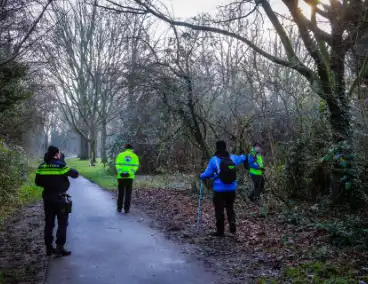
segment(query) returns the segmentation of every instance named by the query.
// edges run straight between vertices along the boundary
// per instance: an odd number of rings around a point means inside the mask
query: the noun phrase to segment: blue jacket
[[[224,184],[217,175],[218,169],[220,165],[222,159],[217,156],[213,156],[210,160],[208,165],[205,171],[200,175],[200,179],[202,180],[212,178],[214,179],[213,186],[213,190],[217,192],[234,191],[235,191],[237,186],[237,182],[235,181],[234,183],[230,184]],[[230,154],[230,158],[234,163],[237,166],[241,164],[246,160],[246,156],[244,155],[237,156],[237,155]]]

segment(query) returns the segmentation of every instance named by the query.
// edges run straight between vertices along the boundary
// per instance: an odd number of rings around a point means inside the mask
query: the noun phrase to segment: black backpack
[[[220,167],[219,165],[220,170],[219,177],[221,181],[225,184],[231,184],[236,181],[236,167],[234,162],[228,157],[224,158],[221,158]]]

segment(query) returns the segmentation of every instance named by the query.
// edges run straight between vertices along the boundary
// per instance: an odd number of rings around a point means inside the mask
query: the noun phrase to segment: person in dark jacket
[[[64,163],[66,163],[65,160],[65,154],[64,153],[60,151],[60,161]]]
[[[47,255],[56,254],[62,256],[70,255],[71,251],[66,250],[64,246],[66,242],[66,236],[69,211],[67,207],[66,197],[66,193],[70,185],[68,177],[76,178],[80,175],[77,171],[66,166],[64,162],[60,161],[60,152],[58,148],[54,146],[50,146],[44,157],[44,162],[39,167],[36,174],[35,182],[37,186],[43,187],[42,197],[43,197],[45,216],[45,222],[44,239],[46,247],[46,251]],[[55,217],[57,217],[58,223],[58,227],[56,235],[56,250],[53,246],[53,230],[55,223]]]
[[[236,167],[241,164],[246,160],[246,156],[244,155],[237,156],[229,153],[226,149],[226,142],[222,140],[216,142],[216,152],[214,156],[210,159],[208,166],[204,172],[200,175],[200,179],[204,180],[205,179],[213,178],[213,184],[214,196],[213,200],[215,209],[216,222],[216,226],[217,230],[211,235],[216,236],[224,236],[224,208],[226,208],[226,211],[230,229],[230,233],[235,234],[236,230],[236,222],[234,208],[235,197],[235,193],[237,186],[236,180],[231,183],[224,183],[219,177],[221,160],[225,158],[230,158]]]

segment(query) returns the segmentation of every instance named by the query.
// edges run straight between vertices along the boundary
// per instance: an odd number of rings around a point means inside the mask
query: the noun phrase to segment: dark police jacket
[[[58,198],[60,194],[64,193],[69,189],[70,183],[68,177],[77,178],[80,174],[74,169],[70,168],[63,162],[59,160],[54,159],[49,162],[45,162],[40,165],[36,173],[35,183],[36,185],[44,188],[42,196],[47,199],[51,199]]]

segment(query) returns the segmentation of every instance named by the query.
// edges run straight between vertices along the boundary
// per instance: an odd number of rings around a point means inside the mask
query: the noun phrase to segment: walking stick
[[[198,203],[197,218],[196,230],[198,234],[200,222],[200,208],[202,197],[203,186],[203,182],[201,180],[200,183],[200,190]]]

